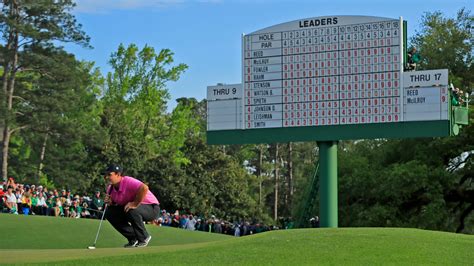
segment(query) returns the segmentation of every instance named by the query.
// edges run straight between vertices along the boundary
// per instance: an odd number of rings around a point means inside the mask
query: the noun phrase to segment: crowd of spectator
[[[236,236],[242,236],[274,230],[281,229],[277,226],[271,225],[267,225],[260,223],[253,223],[246,221],[236,221],[232,222],[218,218],[214,215],[207,217],[201,215],[183,214],[177,209],[173,214],[162,209],[160,217],[152,222],[158,226],[167,226],[194,231],[201,231],[213,233],[217,233]],[[285,229],[289,229],[293,228],[293,223],[289,222],[283,225]]]
[[[69,189],[63,189],[59,191],[56,189],[49,191],[47,187],[32,185],[15,183],[14,179],[10,177],[6,182],[0,185],[0,212],[5,213],[31,215],[55,216],[75,218],[100,218],[100,214],[104,206],[104,202],[101,196],[100,191],[96,191],[93,197],[84,196],[77,194],[72,194]]]
[[[0,212],[5,213],[28,215],[37,215],[76,218],[93,218],[100,219],[104,206],[104,202],[100,191],[96,191],[92,197],[72,193],[69,189],[64,189],[60,190],[54,189],[50,190],[40,185],[16,184],[13,178],[9,178],[7,182],[0,184]],[[152,223],[158,226],[167,226],[194,231],[203,231],[213,233],[218,233],[236,236],[242,236],[274,230],[281,229],[292,229],[294,225],[292,219],[280,219],[281,226],[267,225],[261,223],[245,221],[229,221],[217,218],[213,215],[206,217],[202,215],[184,214],[177,210],[173,213],[162,210],[160,216],[155,219]],[[314,217],[310,221],[312,227],[319,227],[319,218],[317,218],[317,226],[314,226]]]
[[[452,95],[451,102],[453,106],[465,106],[466,102],[466,101],[464,98],[464,96],[468,97],[468,95],[464,95],[464,92],[460,89],[456,87],[454,87],[451,83],[451,87]]]

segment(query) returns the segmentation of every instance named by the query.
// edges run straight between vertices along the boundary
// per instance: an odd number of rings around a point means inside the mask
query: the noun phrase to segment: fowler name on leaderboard
[[[309,20],[305,20],[299,21],[299,27],[301,28],[312,27],[328,25],[336,25],[338,22],[338,18],[336,17],[332,17],[334,18],[326,18]]]

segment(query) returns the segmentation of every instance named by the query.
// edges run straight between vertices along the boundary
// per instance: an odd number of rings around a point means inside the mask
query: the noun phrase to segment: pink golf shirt
[[[119,184],[119,189],[117,190],[114,188],[110,189],[110,185],[108,186],[107,191],[110,191],[111,198],[114,204],[121,205],[125,205],[130,202],[134,201],[139,189],[143,183],[135,178],[127,176],[124,176]],[[159,204],[159,202],[152,192],[148,191],[146,195],[141,204]]]

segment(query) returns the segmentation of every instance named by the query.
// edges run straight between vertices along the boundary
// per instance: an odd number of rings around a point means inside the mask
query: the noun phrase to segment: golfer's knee
[[[135,209],[130,209],[126,212],[126,216],[129,218],[136,218],[140,216],[141,216],[139,212]]]

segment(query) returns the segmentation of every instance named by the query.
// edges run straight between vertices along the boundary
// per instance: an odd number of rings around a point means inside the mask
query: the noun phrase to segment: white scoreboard
[[[243,92],[241,84],[231,84],[227,85],[223,84],[219,84],[215,86],[207,86],[207,130],[221,130],[242,129],[242,96]]]
[[[404,121],[420,121],[443,120],[448,120],[449,105],[448,84],[448,69],[442,69],[440,70],[433,70],[421,71],[405,72],[403,75],[403,101]]]
[[[243,64],[244,110],[243,129],[316,126],[394,122],[403,121],[402,80],[403,30],[401,20],[377,17],[357,16],[333,16],[298,20],[269,27],[243,36]]]

